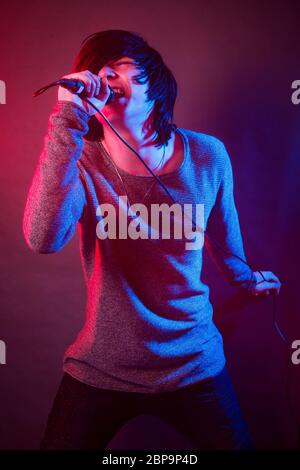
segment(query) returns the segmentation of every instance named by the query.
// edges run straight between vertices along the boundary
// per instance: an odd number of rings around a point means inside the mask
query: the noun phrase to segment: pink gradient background
[[[291,103],[291,82],[299,78],[299,2],[274,1],[264,2],[168,0],[136,1],[74,0],[20,3],[15,0],[1,6],[1,61],[0,78],[7,84],[7,105],[0,105],[1,133],[1,219],[1,299],[0,338],[7,344],[7,365],[0,365],[0,449],[36,449],[60,379],[62,354],[78,331],[84,319],[85,293],[76,236],[60,253],[49,255],[38,255],[30,252],[23,239],[22,221],[25,199],[42,144],[48,117],[56,98],[56,89],[33,100],[32,91],[67,73],[83,38],[95,31],[118,28],[139,32],[161,53],[179,81],[179,95],[175,113],[177,125],[217,136],[224,141],[231,156],[235,179],[235,195],[248,259],[256,268],[274,271],[283,281],[282,293],[277,303],[280,324],[291,340],[300,339],[299,270],[299,201],[300,107]],[[246,419],[259,448],[294,448],[296,444],[295,428],[285,401],[285,364],[284,347],[273,328],[271,299],[246,301],[236,290],[231,288],[208,261],[205,272],[215,307],[216,321],[224,336],[228,363]],[[184,438],[155,418],[145,416],[128,423],[111,442],[110,448],[189,448]],[[296,400],[300,390],[300,366],[291,366],[293,401],[300,420],[300,405]]]

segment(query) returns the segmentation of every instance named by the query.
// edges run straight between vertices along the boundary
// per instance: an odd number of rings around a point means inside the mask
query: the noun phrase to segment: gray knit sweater
[[[86,320],[74,343],[68,348],[64,356],[64,370],[80,381],[101,388],[137,392],[152,393],[175,390],[218,374],[225,365],[222,337],[212,320],[213,309],[209,299],[209,288],[201,279],[203,249],[186,249],[186,239],[156,237],[152,238],[99,237],[99,222],[104,220],[99,213],[99,204],[109,203],[119,211],[119,196],[128,196],[131,204],[141,201],[148,209],[151,204],[172,204],[163,189],[157,184],[146,194],[154,180],[152,176],[131,175],[120,169],[121,180],[100,142],[85,139],[89,128],[89,115],[77,105],[69,102],[58,102],[50,117],[48,130],[26,202],[23,225],[25,238],[31,249],[40,253],[57,252],[71,239],[77,226],[80,234],[80,249],[87,290]],[[256,282],[253,273],[249,267],[232,254],[245,259],[237,212],[234,204],[232,171],[230,160],[223,144],[214,137],[184,129],[177,128],[184,145],[184,159],[179,168],[160,177],[178,204],[204,205],[204,231],[218,242],[213,244],[205,235],[204,244],[229,282],[248,290]]]

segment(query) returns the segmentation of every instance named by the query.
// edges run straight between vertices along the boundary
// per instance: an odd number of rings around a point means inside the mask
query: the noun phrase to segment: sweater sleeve
[[[205,245],[211,257],[219,269],[231,284],[250,291],[256,283],[256,279],[252,270],[247,263],[244,251],[242,237],[237,210],[235,205],[233,185],[233,176],[231,162],[228,154],[223,144],[220,142],[217,150],[218,156],[221,160],[218,165],[221,170],[220,175],[220,183],[214,207],[213,207],[208,220],[205,241]]]
[[[77,105],[70,102],[59,101],[55,106],[49,119],[49,123],[43,146],[27,197],[23,219],[23,230],[26,242],[32,250],[41,253],[48,253],[57,252],[72,238],[78,221],[82,215],[86,199],[84,187],[81,180],[77,163],[83,148],[83,136],[87,133],[89,115]]]

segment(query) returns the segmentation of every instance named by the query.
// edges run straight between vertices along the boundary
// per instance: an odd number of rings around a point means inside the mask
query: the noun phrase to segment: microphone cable
[[[61,81],[62,80],[57,80],[53,82],[52,82],[49,84],[45,86],[44,86],[37,90],[33,93],[33,97],[36,97],[48,90],[50,88],[54,86],[59,86]]]

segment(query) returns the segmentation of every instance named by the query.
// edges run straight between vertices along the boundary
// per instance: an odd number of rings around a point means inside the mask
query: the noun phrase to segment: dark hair
[[[141,36],[136,33],[122,30],[107,30],[92,34],[83,40],[81,48],[74,62],[73,68],[73,72],[78,72],[84,70],[89,70],[93,73],[97,74],[102,67],[110,62],[118,60],[123,57],[130,57],[135,61],[136,65],[140,72],[135,78],[139,83],[148,83],[147,100],[154,102],[153,113],[153,127],[157,134],[155,141],[155,145],[159,147],[168,142],[171,135],[172,130],[177,127],[173,121],[173,114],[175,102],[177,94],[177,83],[171,71],[165,64],[160,54],[147,43]]]

